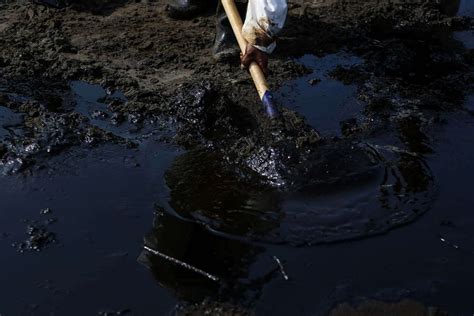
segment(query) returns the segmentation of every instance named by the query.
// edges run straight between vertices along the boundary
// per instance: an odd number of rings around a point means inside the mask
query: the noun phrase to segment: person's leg
[[[209,8],[214,5],[215,5],[215,1],[211,0],[168,0],[168,3],[166,9],[167,14],[172,18],[177,19],[191,19],[204,12]]]
[[[219,0],[216,16],[216,33],[214,45],[212,50],[213,56],[217,61],[226,61],[234,58],[238,58],[240,51],[237,41],[233,32],[231,26],[224,9],[222,5]],[[244,19],[247,7],[247,2],[244,0],[236,1],[236,4],[242,18]]]

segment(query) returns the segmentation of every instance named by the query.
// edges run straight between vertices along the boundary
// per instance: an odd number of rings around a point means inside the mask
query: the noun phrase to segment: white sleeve
[[[281,30],[284,26],[287,14],[287,0],[249,0],[245,22],[243,26],[242,33],[247,42],[260,50],[270,53],[276,48],[275,37]]]

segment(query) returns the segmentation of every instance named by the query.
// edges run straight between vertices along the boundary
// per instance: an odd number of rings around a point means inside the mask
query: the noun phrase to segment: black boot
[[[168,3],[166,9],[168,16],[175,19],[191,19],[204,12],[214,4],[214,1],[208,0],[168,0]]]
[[[216,27],[216,33],[215,40],[212,52],[213,56],[216,61],[221,62],[228,61],[233,59],[237,59],[240,53],[240,49],[234,34],[231,26],[224,9],[221,3],[219,2],[216,19],[217,20]],[[241,17],[245,15],[247,4],[243,3],[236,2]]]

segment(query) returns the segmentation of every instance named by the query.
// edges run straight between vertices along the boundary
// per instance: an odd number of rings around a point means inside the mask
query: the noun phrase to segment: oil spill
[[[36,313],[66,312],[76,296],[90,295],[92,286],[97,293],[108,292],[107,297],[100,296],[78,309],[78,314],[107,309],[114,310],[129,309],[137,313],[151,310],[165,312],[171,310],[176,298],[182,302],[199,302],[208,297],[260,306],[260,299],[282,280],[282,275],[272,257],[277,254],[293,281],[310,289],[314,285],[296,272],[305,268],[309,259],[303,260],[300,267],[291,257],[304,253],[303,248],[281,247],[281,244],[308,245],[352,239],[381,233],[412,221],[428,210],[434,198],[433,176],[424,159],[411,151],[419,147],[405,148],[397,135],[390,134],[360,142],[349,140],[330,141],[313,154],[302,172],[310,172],[314,180],[293,187],[299,190],[284,190],[269,186],[260,180],[256,174],[245,169],[233,170],[216,151],[190,151],[184,154],[161,143],[157,134],[153,137],[137,132],[130,133],[127,124],[118,126],[119,130],[99,119],[96,125],[120,135],[134,135],[138,148],[128,148],[119,144],[85,148],[77,146],[50,158],[46,169],[26,178],[2,177],[2,210],[9,210],[0,213],[0,230],[9,235],[1,244],[7,254],[1,263],[7,271],[2,282],[9,284],[11,303],[6,305],[5,311],[16,311],[20,305],[28,313],[33,303]],[[96,122],[91,113],[108,111],[106,91],[97,86],[73,82],[69,111],[78,111],[92,122]],[[17,244],[24,239],[25,218],[35,221],[38,210],[47,207],[57,210],[58,223],[54,225],[54,237],[42,226],[31,226],[27,232],[40,232],[34,239],[33,249],[42,251],[38,253],[13,254],[11,244]],[[146,245],[221,278],[223,282],[217,284],[140,249],[144,233]],[[143,282],[145,272],[136,266],[135,260],[140,252],[139,261],[149,268],[163,289],[157,289],[150,280]],[[46,280],[54,280],[53,294],[40,287],[24,290],[32,280],[42,283]],[[411,133],[410,144],[427,142],[424,133]],[[341,279],[333,274],[334,280],[329,282],[329,287],[340,286]],[[325,249],[346,248],[345,244],[337,244]],[[314,98],[309,91],[300,100]],[[157,291],[164,301],[154,302]],[[154,209],[153,229],[148,230]],[[129,286],[141,295],[130,295]],[[43,245],[50,245],[53,237],[58,242],[44,249]],[[323,299],[321,310],[330,306]],[[337,293],[337,298],[344,299],[344,293]],[[415,126],[400,127],[417,130]],[[127,287],[117,286],[128,282]]]
[[[256,174],[245,169],[233,170],[216,151],[190,151],[184,154],[160,142],[160,135],[130,134],[126,123],[116,135],[133,135],[138,144],[131,149],[118,143],[92,147],[75,146],[50,157],[45,168],[27,177],[10,176],[0,178],[0,183],[4,189],[1,194],[0,231],[7,236],[0,245],[7,255],[2,258],[2,283],[9,286],[9,303],[3,306],[5,312],[21,310],[40,314],[68,312],[76,297],[88,296],[92,293],[108,293],[105,297],[101,294],[76,310],[78,315],[93,311],[129,309],[136,313],[153,310],[160,314],[170,311],[176,299],[182,302],[199,302],[206,297],[215,297],[224,301],[237,301],[239,305],[257,304],[269,285],[280,282],[281,272],[272,257],[277,254],[286,270],[289,256],[285,253],[301,252],[295,248],[273,248],[272,244],[304,245],[343,240],[380,233],[411,220],[424,213],[433,197],[431,174],[421,160],[403,152],[374,144],[349,141],[330,142],[312,156],[315,181],[307,182],[296,191],[286,191],[264,184]],[[96,110],[107,111],[104,99],[106,91],[93,85],[75,83],[65,97],[66,111],[79,110],[85,117]],[[223,282],[217,284],[146,252],[141,253],[139,261],[149,267],[162,288],[158,290],[135,260],[141,251],[143,234],[147,246],[222,278]],[[31,226],[38,217],[38,209],[53,208],[58,221],[52,228],[55,235],[42,225]],[[42,285],[46,280],[52,283],[48,288],[28,286],[32,281]],[[18,254],[12,244],[25,249],[42,250]],[[24,242],[24,230],[34,233]],[[297,276],[292,268],[288,272],[293,280]],[[130,286],[140,295],[130,294]],[[345,150],[344,159],[336,159]],[[153,229],[149,230],[154,211]],[[162,301],[154,300],[158,294]]]
[[[227,167],[217,155],[204,152],[189,152],[177,158],[166,173],[166,180],[170,190],[170,201],[162,203],[169,212],[182,218],[200,223],[209,229],[233,238],[281,244],[308,245],[365,237],[385,232],[393,228],[410,222],[428,210],[436,192],[430,170],[422,160],[409,154],[395,152],[391,149],[353,143],[339,143],[320,147],[320,151],[311,156],[304,168],[307,178],[300,186],[276,188],[263,184],[250,173],[243,177]]]
[[[462,107],[461,98],[468,97],[464,108],[472,109],[472,96],[449,98],[440,105],[446,85],[425,89],[429,82],[454,71],[449,65],[452,55],[441,55],[448,63],[433,63],[424,54],[423,41],[370,41],[374,59],[355,59],[343,53],[324,57],[305,56],[302,61],[313,67],[325,66],[312,74],[281,89],[280,100],[293,99],[293,108],[307,115],[310,123],[323,128],[323,139],[311,143],[321,150],[305,152],[299,157],[283,157],[286,148],[277,153],[275,161],[289,162],[288,179],[300,179],[287,186],[271,186],[260,176],[275,166],[263,166],[267,154],[249,146],[219,147],[219,142],[255,140],[256,136],[245,138],[254,123],[244,109],[206,103],[204,88],[178,104],[178,119],[188,120],[189,135],[206,144],[185,152],[163,142],[159,128],[142,116],[115,116],[124,101],[123,95],[81,82],[49,87],[55,93],[39,93],[40,101],[16,95],[1,121],[16,121],[16,115],[45,131],[44,139],[24,123],[19,130],[40,141],[40,148],[47,148],[48,142],[59,140],[62,149],[45,156],[27,155],[11,158],[34,159],[38,169],[0,177],[0,256],[2,290],[0,304],[0,314],[73,315],[117,313],[161,315],[211,311],[263,315],[327,315],[342,301],[359,307],[368,299],[396,302],[408,297],[430,306],[438,306],[454,315],[471,315],[473,310],[472,196],[474,120]],[[13,244],[25,242],[25,234],[54,232],[55,243],[19,254]],[[339,65],[359,69],[361,75],[374,75],[362,89],[355,83],[344,83],[330,72]],[[143,244],[220,278],[215,282],[142,249]],[[43,231],[40,209],[52,208],[58,221]],[[228,163],[232,156],[249,147],[253,164]],[[411,75],[418,53],[426,62]],[[13,134],[9,122],[0,138],[2,142]],[[31,68],[28,62],[13,65],[12,69]],[[53,125],[73,113],[66,125]],[[443,66],[439,72],[427,72],[432,65]],[[413,97],[410,92],[420,98],[435,96],[425,103]],[[295,144],[282,141],[271,145]],[[366,128],[361,122],[373,120]],[[316,97],[325,101],[314,105]],[[289,122],[299,122],[295,114]]]
[[[15,127],[16,127],[20,126],[22,122],[22,118],[20,114],[15,113],[8,108],[5,107],[0,105],[0,138],[4,138],[8,137],[11,133],[15,133]]]
[[[91,146],[86,142],[77,142],[62,151],[50,153],[45,159],[35,158],[43,167],[19,174],[0,177],[0,230],[2,238],[0,243],[2,272],[0,282],[8,288],[8,293],[2,292],[1,313],[14,314],[95,314],[104,310],[126,310],[131,307],[136,312],[147,310],[166,311],[174,301],[164,290],[158,303],[154,299],[157,288],[136,262],[136,257],[142,246],[142,238],[152,219],[154,202],[167,194],[167,189],[163,179],[166,168],[181,151],[177,148],[164,144],[159,138],[167,133],[161,133],[155,128],[152,134],[145,133],[144,129],[135,128],[138,132],[129,133],[129,128],[135,124],[125,123],[119,126],[100,125],[119,135],[124,135],[137,142],[132,147],[120,142],[99,146]],[[71,90],[59,91],[63,101],[57,110],[60,115],[83,115],[85,124],[92,120],[88,115],[97,109],[104,109],[104,100],[107,96],[106,91],[98,86],[74,82]],[[1,124],[9,134],[2,136],[2,141],[8,140],[13,126],[20,124],[22,115],[6,108],[2,109]],[[130,289],[137,286],[140,293],[149,293],[148,304],[144,304],[145,294],[136,297],[135,304],[129,299]],[[77,295],[86,297],[94,293],[86,305],[71,311]],[[19,95],[16,101],[28,104],[36,101]],[[12,108],[22,110],[14,103],[8,103]],[[20,130],[30,132],[22,123]],[[66,129],[65,134],[79,132]],[[40,87],[39,91],[33,91],[35,95],[43,93]],[[17,132],[14,139],[21,139]],[[102,293],[107,293],[108,299],[103,297]],[[112,93],[113,102],[117,95]],[[117,279],[117,272],[123,276]]]
[[[255,148],[243,165],[225,163],[233,157],[224,158],[213,150],[193,150],[177,158],[166,173],[166,181],[170,191],[170,199],[158,202],[167,212],[184,220],[198,223],[210,230],[234,239],[301,246],[361,238],[383,233],[413,221],[429,209],[436,194],[436,185],[423,155],[431,152],[429,140],[420,127],[422,123],[414,116],[407,116],[395,123],[392,128],[363,139],[338,139],[344,136],[341,129],[348,120],[361,121],[368,121],[364,102],[359,101],[359,88],[355,85],[347,85],[330,76],[336,69],[360,66],[364,61],[345,52],[320,58],[306,56],[301,59],[305,66],[313,69],[313,73],[287,84],[278,91],[278,98],[291,100],[296,110],[306,117],[311,125],[321,127],[325,140],[314,148],[310,147],[293,148],[292,142],[276,141],[271,148]],[[316,80],[317,84],[312,86],[309,80]]]
[[[210,308],[214,302],[234,302],[240,306],[250,306],[257,315],[287,315],[295,312],[294,306],[298,306],[298,315],[328,315],[337,302],[349,302],[356,305],[370,298],[385,301],[398,301],[408,297],[414,298],[430,306],[437,306],[455,315],[468,315],[474,307],[470,302],[470,292],[474,290],[471,269],[474,257],[466,248],[456,248],[440,239],[440,235],[451,233],[443,239],[450,240],[455,244],[469,246],[470,222],[469,181],[473,175],[471,166],[474,151],[457,149],[468,148],[474,128],[474,121],[460,112],[447,117],[446,124],[435,130],[436,144],[432,144],[433,154],[424,157],[424,164],[430,165],[434,178],[442,184],[436,199],[427,213],[416,222],[387,234],[373,238],[308,248],[253,243],[210,229],[214,223],[208,220],[208,227],[181,220],[158,207],[153,227],[145,237],[145,243],[151,247],[222,278],[222,282],[217,284],[144,251],[138,259],[148,267],[159,284],[171,290],[180,300],[185,311],[193,310],[193,303],[198,303],[207,297],[214,297],[210,304],[199,308]],[[171,205],[185,209],[190,198],[200,200],[197,208],[237,210],[237,200],[249,214],[245,217],[242,211],[232,219],[239,222],[240,228],[249,227],[255,231],[268,232],[283,220],[276,215],[267,217],[267,225],[254,214],[281,204],[277,192],[271,191],[257,193],[253,186],[247,191],[239,190],[216,165],[182,164],[194,167],[195,173],[201,175],[199,169],[212,170],[218,175],[214,179],[209,172],[196,191],[202,193],[188,192],[186,184],[181,184],[184,191],[170,189]],[[226,191],[226,184],[236,188],[234,196],[227,195],[227,205],[216,203]],[[273,255],[280,258],[290,281],[285,280],[276,263],[272,259]],[[181,165],[180,160],[193,160],[196,154],[178,158],[173,164]],[[338,199],[345,198],[350,200],[352,192],[346,189]],[[192,196],[181,201],[174,196],[183,194]],[[406,174],[416,175],[420,171],[407,169]],[[413,185],[412,190],[422,190],[421,186]],[[353,192],[366,190],[362,188],[353,188]],[[247,231],[241,230],[235,234],[243,235]],[[232,305],[225,308],[232,311]]]
[[[86,146],[93,147],[107,142],[118,143],[132,147],[143,140],[157,133],[166,138],[164,130],[171,131],[168,121],[155,117],[149,117],[145,120],[138,114],[131,114],[127,117],[114,111],[117,107],[125,104],[129,101],[119,92],[108,91],[98,85],[94,85],[79,81],[74,81],[69,84],[57,84],[50,87],[46,84],[18,82],[10,84],[10,91],[4,93],[5,106],[0,107],[0,130],[2,154],[0,165],[3,174],[14,174],[24,170],[32,171],[46,167],[52,157],[77,146]]]
[[[458,10],[457,15],[462,16],[474,16],[474,4],[471,2],[473,1],[465,0],[461,0],[459,5],[459,9]]]
[[[342,133],[340,127],[339,122],[361,116],[363,106],[357,99],[357,88],[353,85],[347,85],[331,77],[330,73],[338,67],[350,67],[362,63],[361,59],[346,53],[338,53],[320,57],[309,55],[304,56],[297,61],[313,71],[308,75],[289,82],[279,89],[275,95],[278,101],[286,106],[299,112],[306,118],[309,124],[323,134],[340,136]]]
[[[33,177],[0,177],[0,232],[8,234],[0,243],[0,248],[3,254],[0,260],[3,271],[0,277],[2,284],[8,287],[8,293],[2,292],[2,314],[68,314],[77,315],[94,314],[104,310],[122,310],[130,308],[137,313],[153,310],[164,314],[175,301],[165,290],[160,290],[136,262],[136,258],[142,246],[143,235],[151,224],[154,202],[168,191],[162,179],[164,171],[180,150],[150,141],[141,144],[139,152],[115,144],[88,150],[73,149],[52,160],[46,170],[36,172]],[[58,220],[56,224],[47,227],[43,225],[43,219],[38,217],[39,210],[47,207],[54,209],[54,215]],[[72,309],[78,297],[89,297],[87,304]],[[37,251],[17,253],[30,245]],[[140,294],[131,299],[131,289]],[[54,234],[56,243],[52,243],[50,232]],[[25,238],[25,230],[34,234]],[[39,222],[29,228],[32,222]],[[49,285],[43,286],[46,281]]]
[[[464,46],[468,49],[474,49],[474,31],[471,29],[472,30],[454,32],[453,36],[457,40],[463,43]],[[472,1],[466,0],[462,0],[464,1],[461,1],[457,15],[462,16],[474,17],[474,5]]]
[[[466,101],[465,106],[467,110],[474,114],[474,95],[473,97],[472,95],[468,97]]]
[[[79,113],[88,118],[89,122],[93,125],[117,136],[129,139],[137,139],[142,137],[146,134],[151,132],[157,127],[150,122],[143,122],[143,119],[138,115],[126,117],[123,115],[113,111],[114,108],[127,102],[127,98],[119,91],[113,91],[107,90],[98,85],[90,84],[80,81],[73,81],[70,85],[72,94],[74,110]]]
[[[0,105],[0,173],[5,174],[14,173],[21,169],[23,165],[23,159],[16,157],[12,157],[9,159],[1,159],[8,154],[8,147],[6,144],[10,143],[12,139],[19,136],[23,136],[23,132],[21,128],[21,124],[23,123],[23,119],[22,115],[14,112],[8,108]]]

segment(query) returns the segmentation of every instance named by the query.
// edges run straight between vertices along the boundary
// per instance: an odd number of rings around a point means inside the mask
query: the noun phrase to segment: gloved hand
[[[266,77],[269,73],[268,68],[268,61],[269,55],[266,53],[256,48],[252,45],[248,44],[250,45],[247,45],[245,54],[241,54],[241,64],[246,68],[248,68],[252,62],[256,62],[260,67],[265,75]]]

